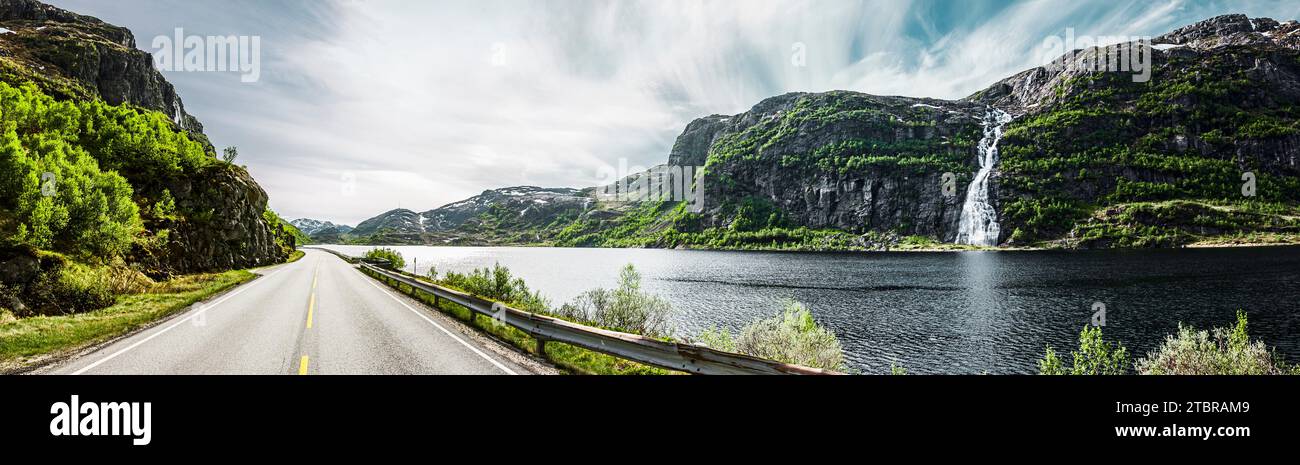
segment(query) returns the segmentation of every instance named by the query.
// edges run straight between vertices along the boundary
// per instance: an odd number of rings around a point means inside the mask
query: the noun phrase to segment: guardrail
[[[472,315],[483,315],[524,332],[537,340],[539,353],[543,354],[546,341],[560,342],[617,357],[663,368],[694,374],[725,375],[748,374],[834,375],[838,372],[783,363],[751,356],[720,351],[693,344],[663,341],[639,335],[600,329],[512,308],[505,305],[422,281],[366,263],[361,263],[359,267],[376,275],[380,278],[406,285],[432,295],[437,299],[445,299],[469,309]],[[335,255],[346,256],[332,251]]]

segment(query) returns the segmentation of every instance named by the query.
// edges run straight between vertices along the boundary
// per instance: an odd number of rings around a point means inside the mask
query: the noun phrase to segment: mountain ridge
[[[475,232],[464,228],[455,238],[405,230],[397,221],[386,234],[352,239],[372,243],[446,243],[734,248],[883,249],[925,242],[952,243],[968,185],[979,166],[976,153],[984,114],[991,106],[1015,115],[999,148],[1002,155],[990,178],[991,203],[1002,226],[997,243],[1004,246],[1097,247],[1172,247],[1208,241],[1297,241],[1300,225],[1294,222],[1300,175],[1296,160],[1300,91],[1300,24],[1226,14],[1177,29],[1152,40],[1152,81],[1136,84],[1129,74],[1088,69],[1080,64],[1111,52],[1117,45],[1080,50],[1056,69],[1037,67],[1012,75],[960,100],[871,95],[855,92],[791,93],[765,98],[743,114],[706,116],[688,123],[668,154],[669,163],[705,167],[703,212],[692,213],[673,202],[633,204],[601,201],[590,187],[581,210],[516,224],[489,217],[475,224],[491,226]],[[1242,198],[1239,189],[1245,172],[1259,177],[1259,197]],[[941,194],[945,179],[956,179],[956,195]]]

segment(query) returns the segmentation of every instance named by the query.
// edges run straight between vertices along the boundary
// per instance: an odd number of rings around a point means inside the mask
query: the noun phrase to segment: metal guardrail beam
[[[621,358],[659,367],[688,373],[716,375],[755,374],[834,375],[838,372],[783,363],[751,356],[720,351],[697,345],[659,340],[643,336],[595,328],[512,308],[498,303],[415,279],[362,262],[359,267],[382,278],[403,284],[462,306],[474,313],[490,317],[499,324],[506,324],[526,333],[542,342],[549,341],[560,342]]]

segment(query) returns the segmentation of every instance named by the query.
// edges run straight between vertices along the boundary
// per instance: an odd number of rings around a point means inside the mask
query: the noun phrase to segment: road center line
[[[309,301],[309,305],[306,322],[306,328],[311,329],[313,325],[314,305],[316,299],[315,296],[315,292],[319,267],[319,262],[318,260],[313,272],[312,289],[310,293]]]
[[[313,318],[315,297],[315,293],[312,291],[309,301],[309,307],[307,315],[306,324],[306,329],[311,329],[313,324]]]
[[[375,283],[373,278],[358,271],[356,272],[361,274],[365,281],[404,307],[441,331],[476,354],[485,359],[501,370],[510,375],[516,375],[518,374],[462,339],[452,332],[437,323],[421,312],[413,308],[387,290]]]
[[[95,362],[72,373],[72,375],[79,375],[125,353],[182,324],[192,319],[196,316],[208,311],[252,287],[285,270],[287,268],[282,268],[269,274],[263,276],[225,296],[209,305],[204,305],[202,309],[189,315],[178,321],[152,334],[147,337],[109,355]]]
[[[303,355],[300,362],[300,366],[298,371],[298,375],[306,375],[308,371],[309,358],[307,355]]]

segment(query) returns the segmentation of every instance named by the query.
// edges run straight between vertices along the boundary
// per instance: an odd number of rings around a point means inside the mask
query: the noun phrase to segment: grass
[[[285,263],[292,263],[297,261],[302,258],[305,254],[305,252],[301,250],[296,250],[291,253],[289,257]]]
[[[676,374],[676,372],[634,362],[616,357],[554,341],[550,341],[545,344],[545,354],[538,354],[536,340],[530,336],[519,330],[486,317],[477,317],[467,308],[443,299],[435,299],[433,295],[416,290],[408,286],[385,279],[363,268],[363,272],[447,315],[451,316],[478,330],[493,336],[525,352],[543,357],[562,369],[574,374],[601,375],[653,375]]]
[[[69,353],[132,332],[162,318],[183,310],[211,296],[253,279],[256,275],[248,271],[237,270],[218,273],[188,275],[158,284],[147,293],[119,296],[114,306],[86,313],[54,316],[38,316],[0,322],[0,372],[13,372],[27,369],[52,356]]]

